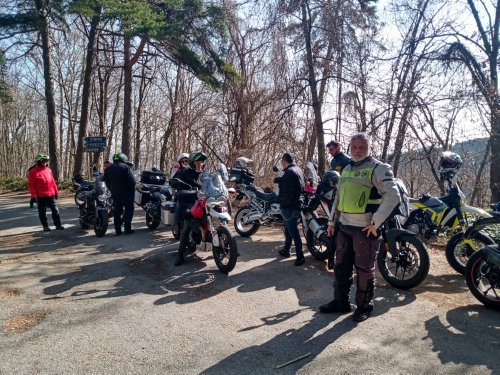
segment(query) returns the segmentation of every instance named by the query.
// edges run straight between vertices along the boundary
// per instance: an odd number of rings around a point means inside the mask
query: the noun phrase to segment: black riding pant
[[[55,196],[50,196],[46,197],[37,197],[38,213],[40,221],[43,226],[48,226],[48,221],[46,213],[48,207],[51,209],[52,215],[52,219],[55,226],[61,226],[61,221],[59,211],[57,206]]]
[[[369,308],[373,308],[373,302],[375,281],[375,263],[380,243],[379,239],[367,237],[366,232],[362,232],[362,227],[344,226],[341,225],[336,237],[336,241],[335,264],[334,299],[344,304],[348,304],[350,290],[353,280],[353,265],[355,269],[357,277],[357,286],[355,302],[358,307]]]

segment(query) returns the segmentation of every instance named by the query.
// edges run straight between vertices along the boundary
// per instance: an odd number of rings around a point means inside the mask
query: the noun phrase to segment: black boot
[[[178,253],[175,260],[174,265],[175,266],[177,267],[178,266],[182,265],[184,262],[184,258],[182,253],[180,252],[178,252]]]

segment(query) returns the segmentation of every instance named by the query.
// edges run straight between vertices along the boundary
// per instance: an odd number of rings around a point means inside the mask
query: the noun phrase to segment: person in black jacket
[[[332,158],[330,162],[332,170],[337,172],[341,174],[343,169],[351,162],[351,158],[342,152],[342,148],[339,142],[331,141],[326,146]]]
[[[204,164],[208,157],[201,151],[191,152],[189,156],[189,168],[186,168],[179,172],[172,181],[174,183],[173,187],[178,190],[177,193],[177,203],[180,207],[181,217],[180,219],[183,220],[182,230],[180,236],[180,241],[177,255],[173,266],[181,266],[184,262],[184,254],[187,248],[189,241],[189,234],[193,225],[197,225],[191,219],[190,215],[186,213],[187,209],[191,208],[197,199],[197,195],[192,193],[185,194],[181,193],[186,190],[195,190],[200,188],[198,180],[200,175],[204,168]],[[181,180],[183,182],[175,181],[177,179]]]
[[[285,243],[283,249],[279,251],[280,256],[290,257],[290,250],[293,238],[296,254],[295,266],[303,265],[305,262],[304,254],[302,248],[302,242],[298,227],[298,219],[300,218],[301,202],[300,198],[304,188],[304,178],[302,170],[295,164],[292,155],[285,153],[282,158],[281,162],[283,168],[284,174],[279,180],[279,196],[281,212],[285,226]]]
[[[128,157],[122,153],[116,153],[113,157],[113,163],[104,170],[104,175],[103,179],[110,191],[113,199],[113,208],[115,232],[117,236],[122,234],[121,226],[123,221],[125,234],[131,234],[134,232],[131,227],[132,220],[134,212],[134,194],[136,181],[131,169],[127,163]]]

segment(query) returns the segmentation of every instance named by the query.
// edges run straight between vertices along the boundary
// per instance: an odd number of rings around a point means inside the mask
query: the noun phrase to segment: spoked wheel
[[[235,238],[225,226],[217,226],[217,232],[219,239],[219,246],[212,246],[213,254],[215,262],[220,271],[226,274],[233,270],[236,264],[238,255],[237,244]]]
[[[499,310],[500,310],[500,267],[487,260],[485,256],[485,251],[491,251],[490,247],[475,252],[470,258],[466,265],[465,276],[468,288],[474,296],[477,299],[486,306]]]
[[[317,238],[314,233],[309,227],[305,235],[306,239],[307,247],[310,253],[318,260],[322,261],[326,260],[329,256],[330,249],[329,244],[326,243]],[[321,217],[323,218],[317,218],[316,220],[321,227],[326,231],[328,220],[329,219]]]
[[[251,207],[246,206],[239,209],[236,214],[234,221],[234,226],[236,231],[240,236],[245,237],[249,237],[256,233],[260,226],[260,221],[254,221],[246,224],[243,222],[243,218],[252,212]]]
[[[396,238],[395,246],[397,255],[393,257],[390,252],[385,250],[382,245],[377,257],[377,264],[380,272],[384,279],[392,286],[402,289],[409,289],[417,286],[424,281],[429,271],[430,263],[428,253],[426,247],[417,237],[410,235],[403,234]]]
[[[95,219],[94,224],[94,230],[97,237],[102,237],[106,234],[108,227],[109,219],[108,212],[105,210],[99,210]]]
[[[479,232],[474,233],[470,238],[465,238],[463,232],[460,232],[453,235],[448,242],[446,246],[446,257],[451,267],[460,274],[464,274],[466,265],[469,259],[475,251],[479,250],[488,245],[494,244],[494,241],[484,234]]]
[[[153,230],[157,229],[160,224],[161,220],[159,217],[155,217],[155,216],[148,212],[146,212],[146,223],[147,227],[151,230]]]

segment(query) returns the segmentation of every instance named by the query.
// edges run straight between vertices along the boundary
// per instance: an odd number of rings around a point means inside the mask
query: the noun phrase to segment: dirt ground
[[[337,316],[318,314],[317,306],[332,299],[332,274],[325,265],[306,254],[306,265],[293,267],[293,258],[283,259],[275,256],[284,238],[279,228],[262,228],[251,238],[237,238],[240,257],[234,271],[227,276],[218,272],[210,253],[198,253],[180,267],[172,267],[178,243],[165,225],[152,232],[145,227],[143,210],[137,206],[133,225],[137,233],[115,237],[112,225],[105,237],[97,238],[92,231],[79,228],[72,194],[60,199],[61,216],[66,230],[42,233],[35,209],[30,209],[27,194],[2,194],[0,199],[0,374],[65,373],[169,373],[308,374],[333,373],[400,374],[404,373],[485,374],[500,374],[500,313],[483,307],[469,292],[463,279],[446,262],[443,238],[429,247],[431,269],[425,282],[410,291],[401,291],[388,286],[378,273],[374,315],[357,326],[348,315]]]

